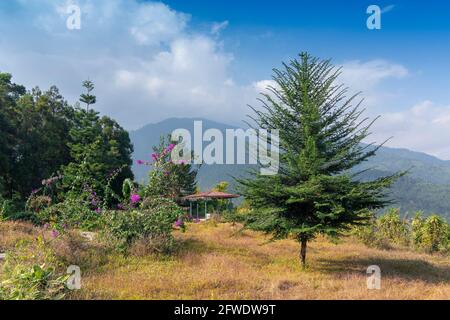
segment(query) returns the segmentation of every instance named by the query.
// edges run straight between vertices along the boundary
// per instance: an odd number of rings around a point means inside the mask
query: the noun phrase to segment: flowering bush
[[[99,208],[95,209],[92,209],[92,204],[88,202],[77,199],[68,199],[63,202],[56,204],[37,213],[36,214],[42,224],[48,223],[52,225],[61,232],[68,228],[80,228],[84,230],[95,230],[101,227],[101,212]]]
[[[146,202],[146,208],[141,210],[121,211],[114,211],[108,212],[105,216],[105,230],[106,236],[110,238],[116,243],[116,247],[122,251],[126,251],[138,240],[148,240],[148,242],[159,243],[159,247],[153,249],[158,252],[166,252],[170,250],[173,244],[173,240],[172,233],[174,224],[181,215],[182,211],[178,205],[169,199],[153,199]],[[164,241],[158,242],[157,239],[164,239]]]
[[[133,205],[137,205],[140,201],[141,199],[139,195],[137,194],[132,194],[130,197],[131,204]]]
[[[176,145],[174,144],[166,144],[162,138],[160,146],[154,148],[154,153],[151,154],[152,161],[137,160],[137,164],[152,166],[152,169],[149,173],[149,182],[144,191],[144,195],[147,197],[153,197],[157,196],[170,198],[173,199],[178,199],[184,195],[190,194],[195,192],[197,171],[192,169],[191,165],[183,161],[180,161],[176,163],[171,160],[171,154]]]

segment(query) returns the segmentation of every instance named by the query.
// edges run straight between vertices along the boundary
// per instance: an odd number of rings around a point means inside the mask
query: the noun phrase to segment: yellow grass
[[[400,250],[384,251],[368,248],[352,239],[346,239],[338,245],[331,243],[325,239],[318,239],[309,245],[308,256],[309,267],[304,271],[299,265],[298,256],[299,245],[291,239],[268,244],[266,238],[260,234],[246,231],[242,234],[235,235],[238,228],[225,223],[214,226],[205,224],[191,224],[185,234],[178,233],[177,237],[182,243],[182,251],[174,257],[164,259],[152,257],[117,259],[98,270],[87,271],[83,279],[84,289],[76,294],[74,298],[92,299],[450,299],[450,261],[448,257],[433,256]],[[368,290],[366,268],[374,264],[380,266],[382,273],[382,290]]]
[[[101,250],[96,244],[78,246],[78,250],[91,250],[82,260],[96,258],[95,262],[83,262],[82,290],[70,295],[71,299],[450,299],[450,258],[423,254],[398,249],[387,251],[368,248],[351,238],[346,239],[336,245],[321,237],[310,244],[308,250],[308,267],[305,271],[300,267],[298,259],[298,244],[290,240],[268,243],[263,234],[247,231],[235,234],[240,228],[229,224],[189,224],[186,233],[175,232],[180,248],[174,256],[164,258],[153,256],[127,257]],[[382,272],[381,290],[368,290],[366,283],[367,277],[366,270],[369,265],[379,265]],[[0,234],[0,246],[14,238],[9,231]],[[24,224],[20,228],[16,223],[15,228],[20,236],[30,236]]]

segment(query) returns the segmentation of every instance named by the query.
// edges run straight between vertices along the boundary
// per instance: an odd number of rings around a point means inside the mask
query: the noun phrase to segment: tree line
[[[119,169],[117,183],[112,182],[112,189],[118,192],[122,186],[122,181],[128,178],[133,179],[131,154],[133,149],[128,133],[114,120],[106,116],[102,116],[90,107],[96,102],[96,98],[92,93],[94,85],[90,80],[83,83],[86,93],[82,94],[80,100],[84,105],[77,103],[71,106],[60,93],[57,87],[53,86],[45,92],[38,87],[28,90],[23,86],[12,82],[12,74],[0,73],[0,196],[5,199],[10,199],[22,204],[32,194],[50,182],[58,181],[67,188],[66,192],[79,192],[87,182],[100,194],[103,194],[108,177]]]

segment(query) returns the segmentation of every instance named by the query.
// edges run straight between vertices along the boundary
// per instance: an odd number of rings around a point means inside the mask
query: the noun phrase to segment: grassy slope
[[[77,264],[83,268],[82,289],[69,297],[75,299],[448,299],[450,295],[450,258],[429,255],[400,250],[383,251],[369,248],[349,238],[336,245],[324,239],[319,239],[311,243],[308,254],[309,268],[302,271],[297,260],[298,246],[294,241],[287,240],[271,243],[261,234],[250,232],[236,234],[238,228],[227,224],[212,225],[206,224],[191,224],[185,234],[177,232],[176,236],[180,243],[180,249],[174,257],[164,259],[146,255],[126,258],[116,253],[110,253],[97,243],[91,243],[74,236],[54,242],[55,251],[67,260],[67,264]],[[34,239],[44,231],[22,223],[0,223],[0,251],[11,249],[19,239]],[[382,290],[368,290],[366,286],[366,268],[373,264],[380,265],[382,272]]]
[[[176,235],[183,245],[181,251],[174,257],[161,260],[154,257],[113,258],[99,270],[85,273],[83,280],[84,289],[76,294],[74,298],[95,299],[103,298],[108,299],[448,299],[450,295],[450,259],[446,257],[434,256],[399,250],[384,251],[368,248],[348,238],[337,246],[323,239],[319,239],[311,244],[308,257],[310,267],[306,270],[300,269],[297,257],[298,246],[294,241],[287,240],[268,244],[262,235],[251,232],[234,235],[237,228],[227,224],[214,225],[189,225],[187,233]],[[380,265],[382,272],[382,290],[367,290],[366,285],[366,268],[373,264]]]

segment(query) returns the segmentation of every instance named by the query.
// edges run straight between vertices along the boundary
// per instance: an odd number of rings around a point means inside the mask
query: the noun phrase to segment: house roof
[[[187,196],[183,198],[183,199],[192,201],[206,199],[227,199],[238,198],[241,196],[236,194],[231,194],[218,191],[210,191],[208,192],[203,192]]]

